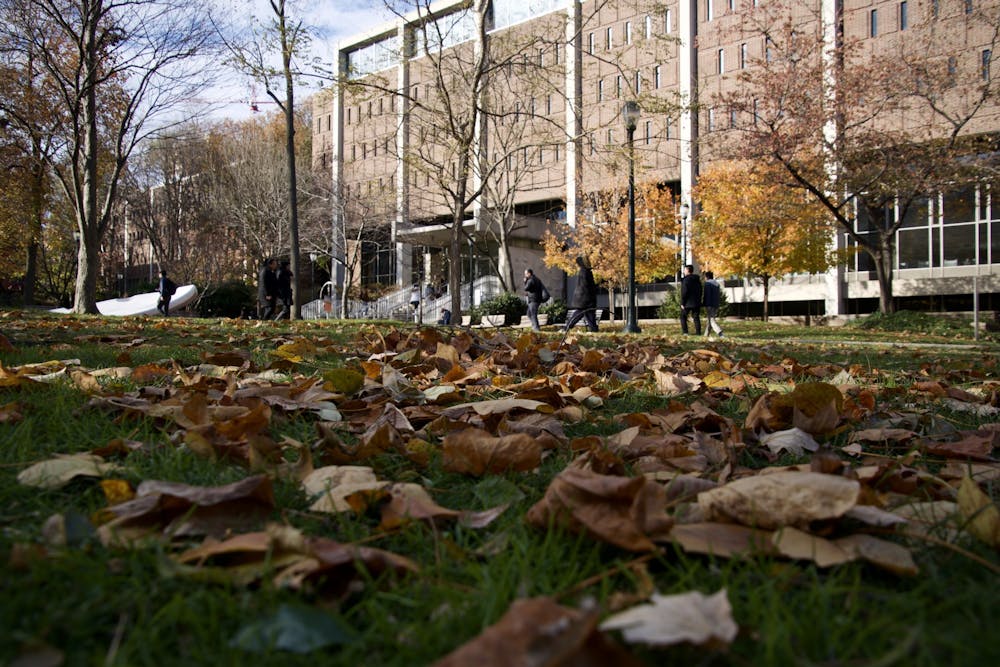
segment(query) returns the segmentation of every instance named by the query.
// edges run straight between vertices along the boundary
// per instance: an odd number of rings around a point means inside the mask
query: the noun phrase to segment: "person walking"
[[[276,274],[278,303],[282,309],[275,316],[274,320],[286,319],[290,319],[290,315],[292,306],[292,279],[294,275],[291,270],[289,261],[283,259]]]
[[[534,274],[532,269],[529,268],[524,270],[524,291],[527,304],[527,312],[533,331],[541,331],[538,320],[538,312],[540,304],[544,302],[543,293],[547,291],[541,281]]]
[[[176,291],[176,285],[168,276],[167,271],[164,269],[160,271],[160,276],[157,290],[160,295],[157,302],[157,310],[165,316],[169,316],[169,306],[171,298]]]
[[[576,284],[570,306],[574,309],[573,315],[568,319],[564,330],[568,331],[584,318],[588,332],[598,332],[598,325],[595,318],[597,295],[597,289],[590,262],[586,256],[576,256],[576,262],[579,268]]]
[[[724,337],[724,333],[718,321],[718,310],[721,304],[721,288],[712,271],[704,271],[705,281],[703,288],[703,302],[706,312],[706,318],[705,335],[710,336],[714,328],[716,334],[720,337]]]
[[[688,335],[688,317],[689,313],[693,315],[696,335],[701,335],[701,327],[700,312],[702,300],[702,289],[700,277],[694,273],[692,265],[688,264],[685,268],[685,274],[681,282],[681,326],[683,335]]]
[[[276,272],[278,264],[277,260],[273,258],[269,258],[264,264],[261,269],[258,276],[258,306],[259,316],[261,320],[269,320],[274,317],[278,297],[278,284]]]

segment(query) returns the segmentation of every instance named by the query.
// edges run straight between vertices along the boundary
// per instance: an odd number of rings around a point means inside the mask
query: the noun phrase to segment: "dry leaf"
[[[729,645],[738,634],[738,627],[732,616],[732,610],[725,588],[712,595],[708,596],[696,591],[670,596],[654,594],[650,602],[611,616],[601,623],[600,630],[621,630],[627,642],[658,646],[667,646],[685,642],[697,645]]]
[[[442,444],[443,468],[448,471],[474,475],[481,475],[489,473],[502,473],[509,470],[520,471],[532,470],[540,466],[542,447],[538,440],[524,433],[520,433],[499,437],[494,437],[486,431],[478,429],[466,429],[449,434],[445,437]]]
[[[60,455],[54,458],[33,465],[20,472],[17,477],[18,482],[27,486],[48,489],[58,489],[68,484],[77,477],[102,477],[106,474],[117,472],[121,470],[121,466],[112,462],[106,462],[103,458],[87,453],[79,453],[71,455]]]
[[[979,487],[969,476],[962,481],[958,491],[958,506],[962,517],[966,522],[966,529],[978,539],[996,549],[1000,551],[1000,508]]]
[[[860,491],[860,485],[857,481],[837,476],[808,472],[786,471],[739,479],[717,488],[699,494],[698,501],[707,519],[732,520],[748,526],[769,529],[790,526],[806,527],[811,521],[838,518],[856,505]]]

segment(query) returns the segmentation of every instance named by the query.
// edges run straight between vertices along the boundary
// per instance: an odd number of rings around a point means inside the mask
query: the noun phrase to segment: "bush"
[[[553,299],[540,307],[539,312],[548,315],[548,324],[556,324],[565,323],[568,315],[568,306],[566,302],[560,299]]]
[[[671,286],[667,286],[667,295],[663,303],[657,308],[657,317],[661,319],[679,319],[681,315],[680,292],[679,287]],[[720,318],[728,316],[729,306],[726,290],[721,288],[720,293],[720,305],[716,316]]]
[[[227,281],[211,287],[204,289],[195,305],[195,309],[200,317],[247,317],[256,315],[256,289],[240,281]]]
[[[971,331],[971,318],[940,313],[929,313],[904,310],[889,314],[875,313],[850,324],[851,327],[864,330],[874,330],[892,332],[905,332],[946,336],[953,336],[957,334],[968,335]]]
[[[522,316],[526,314],[527,310],[527,306],[525,302],[515,294],[510,292],[506,292],[485,301],[479,306],[481,314],[496,315],[505,315],[505,324],[510,325],[519,323]]]

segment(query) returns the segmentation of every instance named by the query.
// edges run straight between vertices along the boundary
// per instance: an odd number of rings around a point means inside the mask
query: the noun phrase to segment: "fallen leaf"
[[[981,541],[989,545],[995,549],[1000,550],[1000,508],[979,487],[969,476],[962,481],[958,491],[958,507],[968,532]]]
[[[524,433],[516,433],[496,438],[484,430],[469,428],[449,434],[442,441],[442,466],[448,471],[474,475],[481,475],[489,473],[502,473],[510,470],[523,472],[537,468],[541,462],[542,447],[538,440]]]
[[[242,627],[230,641],[229,646],[254,653],[266,653],[277,650],[303,654],[332,645],[345,645],[354,641],[353,633],[341,622],[325,612],[309,607],[298,605],[283,604],[272,614],[266,615]]]
[[[811,435],[798,427],[761,435],[760,442],[768,448],[775,455],[785,451],[794,456],[802,456],[806,451],[815,452],[820,446]]]
[[[102,458],[88,453],[79,453],[71,455],[60,455],[55,458],[40,462],[29,467],[19,473],[17,477],[18,482],[27,486],[48,489],[57,489],[63,487],[78,477],[102,477],[107,474],[121,470],[121,466],[115,463],[106,461]]]
[[[600,630],[621,630],[627,642],[658,646],[667,646],[685,642],[697,645],[727,645],[735,639],[739,629],[732,616],[732,610],[726,590],[722,589],[709,597],[697,591],[667,596],[653,593],[650,603],[637,606],[607,618],[600,625]]]

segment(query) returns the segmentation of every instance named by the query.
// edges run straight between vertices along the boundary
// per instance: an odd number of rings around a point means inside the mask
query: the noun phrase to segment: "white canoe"
[[[155,315],[160,314],[156,307],[160,295],[156,292],[150,292],[122,298],[111,299],[97,302],[98,311],[103,315],[116,316],[147,315]],[[184,308],[198,297],[198,291],[195,285],[191,284],[178,287],[170,302],[170,312]],[[60,308],[50,311],[60,313],[70,313],[71,309]]]

